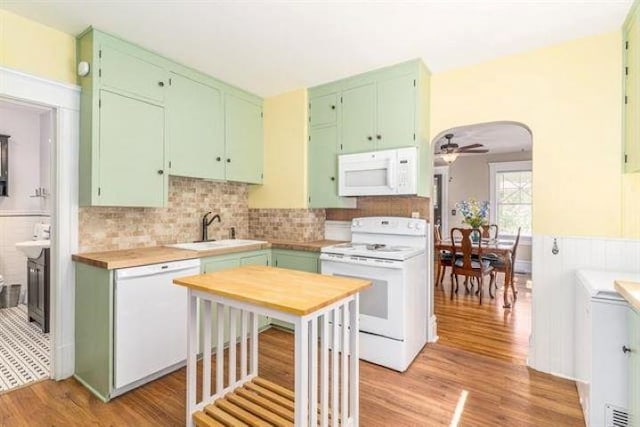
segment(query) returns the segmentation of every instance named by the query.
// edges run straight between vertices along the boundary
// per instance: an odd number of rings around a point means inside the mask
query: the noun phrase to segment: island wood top
[[[312,313],[363,290],[372,284],[367,280],[339,277],[265,266],[254,265],[241,267],[217,272],[175,279],[174,283],[199,291],[207,292],[220,296],[261,306],[300,316]]]
[[[615,288],[636,310],[640,310],[640,282],[623,281],[617,280],[615,283]]]

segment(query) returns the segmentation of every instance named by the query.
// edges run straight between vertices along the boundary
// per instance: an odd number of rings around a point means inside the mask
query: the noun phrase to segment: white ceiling
[[[434,149],[436,153],[440,151],[440,146],[446,143],[445,134],[452,133],[454,136],[451,141],[457,144],[461,147],[472,144],[479,143],[484,145],[484,148],[489,150],[489,154],[495,154],[528,151],[532,151],[532,137],[529,129],[517,123],[511,122],[495,122],[491,123],[477,124],[449,129],[441,133],[435,138]],[[475,154],[462,154],[465,156],[472,156]]]
[[[77,34],[90,25],[117,35],[219,78],[263,96],[269,96],[300,87],[307,87],[410,59],[420,57],[436,72],[567,40],[620,28],[632,0],[471,0],[358,1],[314,0],[300,1],[264,0],[260,1],[154,0],[0,0],[1,7],[72,34]]]

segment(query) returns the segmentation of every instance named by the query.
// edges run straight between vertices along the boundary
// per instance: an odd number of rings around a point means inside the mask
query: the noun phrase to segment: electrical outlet
[[[418,212],[412,212],[411,214],[411,218],[415,218],[416,219],[420,218],[420,213]]]
[[[451,215],[454,216],[456,216],[457,211],[455,210],[457,209],[452,209],[451,211]]]

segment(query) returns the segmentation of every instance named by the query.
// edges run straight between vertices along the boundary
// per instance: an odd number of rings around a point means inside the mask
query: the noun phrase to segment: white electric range
[[[321,248],[321,274],[368,279],[374,284],[360,294],[360,358],[399,371],[405,371],[425,344],[427,339],[428,276],[427,247],[430,226],[425,220],[399,217],[368,217],[353,219],[351,227],[352,242]]]

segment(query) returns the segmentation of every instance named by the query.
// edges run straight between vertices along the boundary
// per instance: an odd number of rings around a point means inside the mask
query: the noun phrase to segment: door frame
[[[51,184],[52,188],[51,221],[52,226],[51,241],[51,259],[50,327],[51,357],[50,374],[52,379],[59,380],[69,377],[74,373],[75,341],[75,271],[71,257],[78,249],[79,118],[80,100],[80,90],[79,86],[49,80],[5,67],[0,67],[0,97],[10,100],[52,108],[53,126],[53,141],[51,153]]]
[[[448,203],[448,194],[449,172],[449,166],[434,166],[433,171],[433,175],[442,175],[442,200],[440,201],[442,206],[441,210],[442,212],[441,233],[446,230],[448,233],[448,218],[449,214]],[[433,176],[431,181],[433,184]]]

